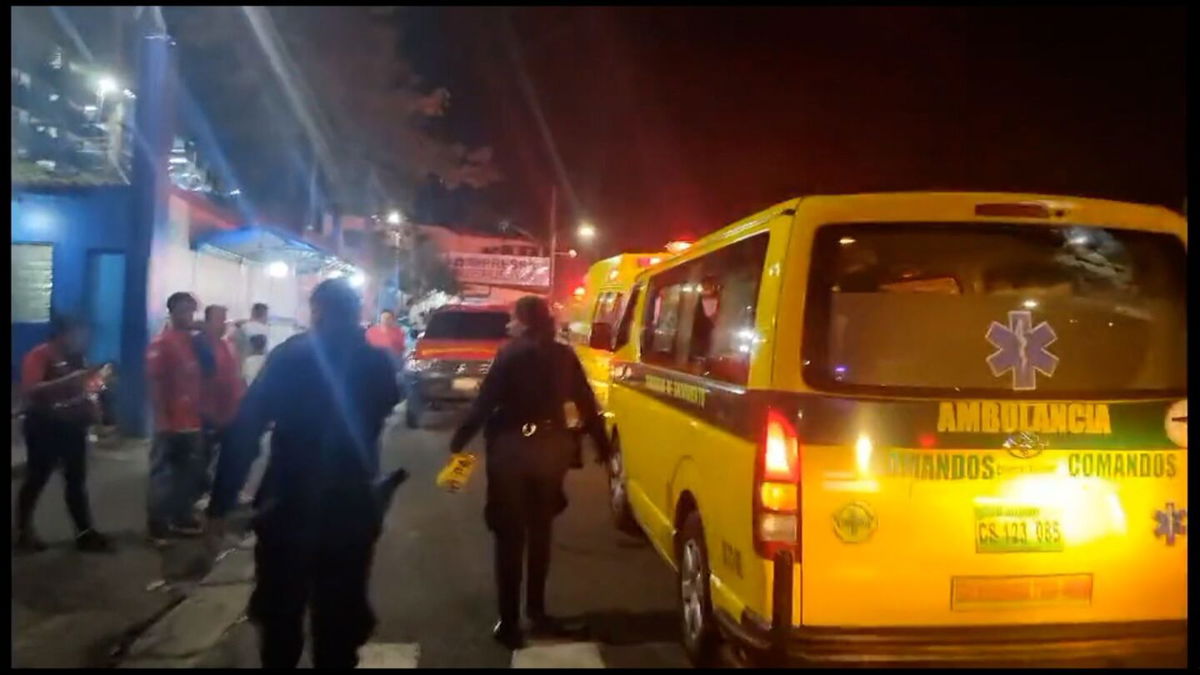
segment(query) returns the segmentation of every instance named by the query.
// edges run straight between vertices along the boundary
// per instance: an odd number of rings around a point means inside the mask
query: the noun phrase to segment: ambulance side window
[[[679,366],[679,326],[684,313],[685,304],[690,286],[688,282],[688,268],[684,266],[670,270],[652,280],[648,292],[642,336],[642,358],[645,362],[674,368]]]
[[[690,289],[697,295],[686,365],[688,373],[740,385],[747,384],[751,356],[758,343],[756,329],[756,306],[769,235],[763,233],[721,249],[700,259],[702,267],[698,280]]]
[[[628,302],[624,309],[619,323],[615,332],[616,337],[613,351],[617,351],[629,343],[631,327],[633,320],[633,313],[640,296],[642,287],[637,285],[632,291]]]
[[[606,323],[613,328],[620,318],[622,309],[621,302],[623,295],[621,292],[610,291],[601,294],[596,304],[595,311],[593,318],[593,323]]]

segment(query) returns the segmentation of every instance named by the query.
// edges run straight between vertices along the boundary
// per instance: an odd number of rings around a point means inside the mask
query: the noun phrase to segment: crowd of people
[[[178,537],[207,536],[213,544],[225,538],[226,518],[236,508],[265,433],[272,431],[266,469],[254,499],[255,583],[248,614],[258,627],[263,667],[296,667],[304,646],[303,616],[311,609],[312,656],[315,667],[353,667],[375,624],[367,589],[375,546],[392,493],[407,475],[401,468],[380,478],[379,436],[402,396],[395,371],[407,345],[393,312],[383,310],[377,324],[363,331],[359,296],[345,280],[333,279],[318,284],[310,299],[312,327],[276,346],[268,344],[268,307],[255,304],[250,320],[236,323],[230,336],[227,308],[210,304],[197,322],[198,300],[186,291],[169,296],[167,325],[147,348],[147,368],[155,429],[151,450],[147,515],[148,537],[158,546]],[[567,504],[562,482],[574,455],[574,435],[585,432],[593,438],[602,462],[609,451],[597,405],[572,349],[554,340],[554,322],[545,300],[529,296],[517,303],[509,329],[513,340],[500,351],[468,416],[451,441],[449,451],[459,453],[482,427],[486,441],[488,494],[485,519],[495,538],[495,563],[499,620],[492,631],[497,640],[513,650],[522,646],[521,603],[535,631],[564,635],[578,630],[546,613],[544,590],[550,559],[551,523]],[[76,323],[56,318],[51,339],[25,357],[22,386],[29,402],[24,429],[30,453],[29,471],[18,500],[18,543],[29,549],[45,548],[30,525],[36,499],[51,472],[61,462],[67,481],[67,499],[82,551],[112,550],[109,539],[93,530],[85,488],[86,430],[94,421],[96,392],[107,372],[84,363],[85,329]]]
[[[169,320],[163,331],[153,339],[146,357],[155,428],[152,448],[148,508],[148,535],[158,544],[173,536],[196,536],[203,533],[194,512],[210,488],[212,464],[245,391],[261,369],[268,350],[268,305],[254,304],[249,320],[237,322],[230,332],[226,307],[207,305],[202,322],[194,320],[199,303],[188,293],[176,293],[168,299]],[[40,494],[56,468],[63,471],[68,509],[76,530],[76,545],[83,552],[112,551],[111,539],[93,529],[86,480],[88,427],[105,422],[101,399],[108,394],[112,365],[88,366],[84,357],[89,338],[88,326],[70,317],[53,316],[48,340],[29,351],[22,361],[20,389],[23,399],[22,431],[27,451],[26,473],[18,494],[16,513],[17,549],[37,552],[47,548],[33,526],[33,514]]]

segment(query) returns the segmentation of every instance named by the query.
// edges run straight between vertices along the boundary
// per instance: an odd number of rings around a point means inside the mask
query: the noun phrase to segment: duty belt
[[[527,437],[531,437],[540,429],[549,429],[558,426],[550,420],[543,420],[539,422],[527,422],[522,425],[520,429],[522,436]]]

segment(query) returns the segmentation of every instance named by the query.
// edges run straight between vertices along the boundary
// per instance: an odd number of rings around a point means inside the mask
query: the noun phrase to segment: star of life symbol
[[[1037,371],[1050,378],[1055,372],[1059,359],[1046,348],[1058,338],[1055,332],[1045,320],[1034,328],[1031,311],[1009,311],[1008,316],[1008,327],[993,320],[985,337],[997,350],[986,359],[994,377],[999,377],[1008,371],[1012,371],[1012,390],[1017,391],[1036,390]]]
[[[1173,502],[1168,502],[1165,509],[1156,511],[1154,516],[1157,523],[1155,537],[1164,537],[1167,545],[1174,546],[1176,536],[1187,535],[1186,522],[1187,509],[1176,509]]]

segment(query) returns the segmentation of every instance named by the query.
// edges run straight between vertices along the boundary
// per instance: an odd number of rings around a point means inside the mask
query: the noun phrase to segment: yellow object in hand
[[[436,480],[438,486],[451,492],[458,492],[466,485],[477,463],[476,455],[468,453],[454,453],[448,463],[439,473]]]

